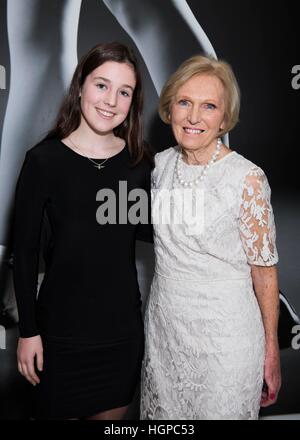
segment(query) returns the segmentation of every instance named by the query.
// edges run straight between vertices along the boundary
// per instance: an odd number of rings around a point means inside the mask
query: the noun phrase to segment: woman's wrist
[[[275,356],[279,351],[279,345],[277,335],[276,337],[272,336],[274,337],[266,337],[266,344],[265,342],[266,353],[270,355],[274,354]]]

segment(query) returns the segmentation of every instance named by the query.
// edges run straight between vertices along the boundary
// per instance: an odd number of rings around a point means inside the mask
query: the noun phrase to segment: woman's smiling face
[[[217,76],[202,74],[191,78],[179,88],[171,106],[170,113],[170,120],[174,135],[179,145],[183,148],[191,151],[210,147],[215,145],[215,141],[224,125],[225,111],[225,91],[222,83]]]

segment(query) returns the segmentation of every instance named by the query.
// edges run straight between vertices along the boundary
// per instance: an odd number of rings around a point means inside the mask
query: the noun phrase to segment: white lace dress
[[[187,224],[154,224],[155,273],[145,312],[145,330],[146,342],[142,373],[141,418],[158,420],[257,419],[259,410],[263,378],[265,339],[261,314],[252,284],[250,265],[269,266],[275,265],[278,259],[275,241],[275,229],[268,182],[262,170],[236,152],[232,152],[214,164],[199,187],[203,189],[204,201],[204,228],[199,234],[187,234]],[[154,156],[156,165],[152,175],[152,200],[153,204],[161,189],[182,188],[176,178],[174,172],[178,150],[176,146]],[[202,167],[183,164],[183,179],[188,181],[198,177]]]

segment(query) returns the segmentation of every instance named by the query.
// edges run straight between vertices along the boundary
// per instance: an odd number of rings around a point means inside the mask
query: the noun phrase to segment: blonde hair
[[[220,132],[220,136],[232,130],[239,120],[240,104],[240,90],[236,78],[230,65],[226,62],[222,60],[217,60],[209,56],[196,55],[188,59],[182,64],[179,67],[163,87],[160,97],[159,106],[159,114],[161,118],[165,123],[170,124],[170,111],[172,102],[180,87],[193,77],[203,74],[214,76],[218,78],[223,84],[225,92],[225,106],[224,127]]]

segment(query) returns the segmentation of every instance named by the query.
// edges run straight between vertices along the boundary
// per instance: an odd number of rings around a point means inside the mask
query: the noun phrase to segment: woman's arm
[[[251,268],[251,273],[255,292],[261,311],[265,330],[266,344],[270,346],[277,346],[278,341],[277,334],[278,329],[279,307],[280,304],[279,299],[279,294],[277,270],[277,266],[268,267],[264,267],[252,265]]]
[[[276,265],[278,261],[278,256],[276,246],[276,235],[274,218],[271,203],[271,191],[266,177],[263,171],[257,167],[253,167],[248,173],[244,182],[239,218],[240,235],[248,263],[251,268],[251,272],[254,290],[261,312],[265,334],[265,352],[264,375],[265,385],[262,393],[261,406],[265,407],[275,403],[281,384],[279,347],[277,334],[279,311],[279,291]]]
[[[251,272],[254,289],[261,312],[265,331],[266,349],[264,372],[265,382],[267,386],[267,390],[262,395],[261,406],[265,407],[275,403],[279,391],[281,386],[280,359],[278,340],[277,331],[278,333],[279,305],[279,294],[277,270],[276,266],[266,267],[251,265]]]

